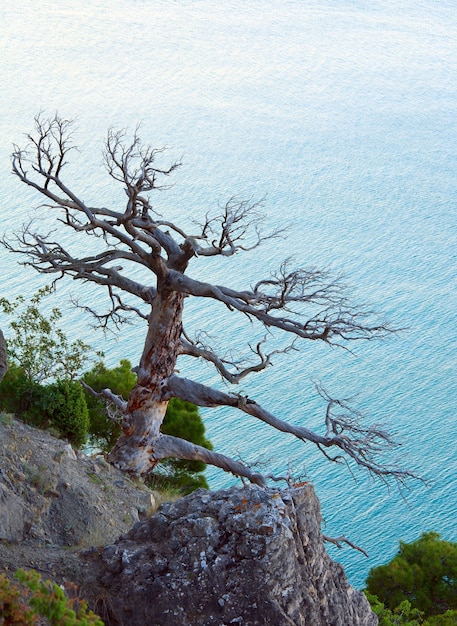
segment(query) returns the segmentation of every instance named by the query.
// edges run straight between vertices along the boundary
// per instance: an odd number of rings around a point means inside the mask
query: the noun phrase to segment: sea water
[[[139,122],[141,136],[156,147],[168,146],[167,158],[183,160],[170,189],[155,193],[152,203],[165,217],[191,229],[192,220],[216,209],[231,197],[264,199],[265,229],[290,224],[288,239],[268,241],[260,250],[230,259],[193,261],[189,271],[194,277],[243,288],[266,276],[288,256],[293,263],[344,272],[356,302],[367,302],[403,331],[383,342],[357,343],[351,352],[303,342],[299,351],[273,358],[274,366],[244,382],[237,391],[248,394],[280,417],[322,431],[325,404],[315,391],[316,380],[334,397],[348,397],[375,422],[387,422],[402,445],[391,458],[429,480],[427,486],[413,482],[407,492],[385,487],[356,469],[328,463],[314,448],[227,409],[203,411],[207,432],[216,449],[282,474],[289,472],[313,482],[321,502],[327,536],[344,535],[368,551],[369,558],[349,549],[328,551],[345,565],[351,583],[362,588],[368,569],[393,557],[400,539],[412,541],[424,531],[436,530],[449,540],[457,541],[456,416],[457,410],[456,170],[457,6],[452,1],[334,0],[231,1],[99,0],[7,0],[1,5],[0,176],[1,195],[0,232],[10,233],[30,217],[44,223],[47,215],[36,197],[10,174],[11,143],[22,144],[37,112],[76,119],[74,162],[68,166],[67,183],[89,203],[122,207],[123,194],[103,172],[101,150],[108,127],[133,131]],[[220,349],[242,354],[249,342],[263,337],[262,330],[213,304],[188,300],[185,323],[189,332],[206,329]],[[61,280],[56,297],[71,336],[87,339],[90,319],[68,306],[69,295],[102,305],[102,294],[95,288]],[[106,351],[109,366],[126,357],[137,363],[145,330],[139,321],[114,337],[89,332],[95,346]],[[2,296],[33,293],[44,280],[16,263],[19,259],[1,249]],[[209,367],[185,361],[180,371],[209,384],[221,384]],[[234,484],[236,479],[210,467],[207,473],[213,489]],[[61,235],[69,248],[83,250],[75,235]],[[272,339],[274,347],[288,345],[276,335]]]

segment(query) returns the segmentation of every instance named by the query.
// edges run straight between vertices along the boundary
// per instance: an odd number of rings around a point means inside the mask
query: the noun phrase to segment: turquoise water
[[[301,353],[275,359],[275,367],[243,384],[241,389],[284,418],[320,429],[325,408],[315,393],[312,381],[319,380],[335,396],[359,394],[355,401],[375,421],[387,421],[404,444],[398,453],[400,462],[430,480],[427,488],[416,484],[403,496],[356,472],[357,483],[344,467],[329,466],[313,449],[230,411],[205,412],[208,434],[218,450],[252,460],[261,459],[278,472],[306,473],[320,497],[328,536],[344,534],[369,552],[369,559],[351,550],[328,550],[343,563],[353,584],[362,586],[369,567],[386,561],[396,550],[398,539],[412,540],[431,528],[456,541],[457,469],[455,419],[457,406],[456,171],[457,8],[453,2],[330,1],[233,2],[136,0],[88,1],[23,0],[19,3],[5,2],[1,6],[0,175],[1,196],[0,231],[10,231],[31,215],[43,219],[36,198],[10,175],[9,154],[40,110],[76,119],[79,150],[68,177],[86,200],[104,205],[122,201],[122,193],[114,191],[101,166],[101,145],[108,127],[131,128],[141,121],[141,135],[156,146],[169,146],[170,159],[183,158],[172,189],[159,193],[154,205],[170,219],[186,223],[234,195],[264,199],[268,226],[290,222],[289,239],[265,246],[257,257],[248,255],[224,262],[202,261],[193,266],[194,275],[242,287],[267,274],[287,255],[306,265],[322,265],[346,274],[356,301],[368,302],[406,330],[386,341],[357,345],[355,355],[305,343]],[[211,333],[222,347],[245,346],[254,329],[213,306],[190,301],[185,325],[191,330],[211,323]],[[138,324],[125,330],[117,339],[90,334],[113,365],[122,357],[138,360],[143,330]],[[1,250],[2,296],[33,291],[42,282],[35,274],[18,266],[14,257]],[[70,282],[59,289],[58,300],[73,334],[87,339],[88,319],[67,307],[69,293],[94,302],[101,295]],[[218,383],[210,369],[183,362],[182,370],[208,382]],[[213,488],[232,484],[233,478],[216,470],[208,471]]]

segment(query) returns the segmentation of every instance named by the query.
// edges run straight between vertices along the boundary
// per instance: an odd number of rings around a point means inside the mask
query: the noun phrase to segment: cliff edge
[[[0,569],[12,573],[18,567],[34,567],[46,577],[70,587],[87,600],[108,626],[199,626],[239,624],[247,626],[375,626],[378,622],[363,594],[350,586],[341,565],[332,561],[325,550],[321,532],[321,514],[318,500],[310,483],[285,489],[263,489],[251,486],[212,492],[200,490],[173,503],[164,503],[154,514],[151,496],[103,461],[76,454],[65,442],[16,421],[0,424]]]
[[[85,590],[109,624],[173,626],[201,626],[239,624],[254,626],[339,626],[373,626],[378,623],[364,595],[349,585],[342,566],[332,561],[325,551],[320,527],[321,517],[319,503],[310,483],[297,488],[265,490],[255,486],[212,492],[200,490],[172,504],[164,504],[156,514],[135,526],[131,531],[100,551],[87,551],[84,556],[94,577]]]

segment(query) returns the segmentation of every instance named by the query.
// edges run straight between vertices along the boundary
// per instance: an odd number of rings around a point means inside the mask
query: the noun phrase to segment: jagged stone
[[[93,545],[104,545],[128,530],[140,519],[152,513],[155,505],[154,497],[149,490],[139,488],[123,474],[105,462],[74,451],[71,445],[54,437],[49,433],[32,427],[17,420],[0,422],[0,540],[15,544],[21,543],[32,551],[33,547],[56,546],[86,547]]]
[[[19,567],[35,568],[59,584],[76,583],[80,596],[88,599],[92,608],[101,614],[107,626],[222,626],[230,624],[249,626],[374,626],[378,623],[362,593],[349,586],[342,567],[328,557],[322,540],[320,506],[310,484],[288,489],[263,489],[252,486],[213,492],[202,490],[162,507],[147,520],[136,521],[151,513],[156,503],[151,493],[142,489],[100,458],[94,459],[73,451],[66,443],[18,421],[0,423],[0,569],[12,573]]]
[[[19,496],[11,489],[4,485],[0,481],[0,540],[13,544],[20,543],[25,535],[31,529],[33,517],[30,511],[25,505]]]
[[[136,524],[132,530],[101,551],[87,553],[85,557],[93,579],[84,591],[95,602],[103,597],[97,608],[110,607],[103,616],[107,625],[124,624],[131,626],[201,626],[239,624],[246,626],[289,626],[293,625],[332,626],[375,626],[377,621],[364,595],[349,585],[342,567],[328,557],[322,540],[320,506],[310,484],[297,488],[264,490],[255,486],[212,492],[201,490],[172,504],[165,504],[148,520]]]

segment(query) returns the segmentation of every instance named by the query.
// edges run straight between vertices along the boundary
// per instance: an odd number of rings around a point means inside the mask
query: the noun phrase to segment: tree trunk
[[[154,446],[160,436],[160,430],[168,405],[168,399],[164,399],[164,387],[167,380],[174,372],[179,349],[182,327],[183,295],[177,292],[163,289],[156,296],[152,305],[152,311],[149,317],[148,331],[143,352],[137,372],[137,382],[128,399],[127,410],[123,424],[123,432],[107,459],[122,470],[138,476],[150,472],[161,458],[154,455]]]

